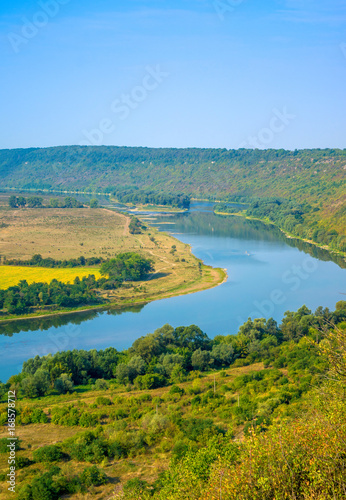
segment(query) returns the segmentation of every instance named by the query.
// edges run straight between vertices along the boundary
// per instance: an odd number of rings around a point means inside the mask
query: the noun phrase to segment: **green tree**
[[[97,199],[93,198],[94,199],[91,199],[89,203],[90,207],[90,208],[94,209],[99,207],[98,206],[99,203]]]
[[[56,379],[54,384],[55,388],[59,393],[60,394],[64,394],[73,392],[74,386],[73,382],[71,378],[68,374],[64,373],[60,375],[60,377]]]
[[[12,208],[16,208],[18,205],[17,206],[18,201],[16,196],[13,195],[9,197],[9,201],[8,202],[10,207]]]
[[[149,272],[153,270],[153,262],[149,259],[144,258],[138,254],[131,252],[119,254],[116,258],[109,260],[101,265],[100,272],[103,275],[107,275],[111,278],[116,279],[122,279],[126,281],[136,281],[143,280]]]
[[[194,369],[196,370],[205,371],[210,365],[212,361],[211,355],[210,351],[204,351],[200,349],[197,349],[192,355],[191,359],[191,363]]]
[[[18,198],[17,203],[19,207],[25,207],[25,206],[27,202],[25,198],[21,196],[19,197]]]
[[[50,387],[50,379],[49,372],[42,369],[37,370],[33,376],[29,376],[24,379],[21,383],[21,388],[24,394],[29,397],[37,397],[44,396],[48,391]]]

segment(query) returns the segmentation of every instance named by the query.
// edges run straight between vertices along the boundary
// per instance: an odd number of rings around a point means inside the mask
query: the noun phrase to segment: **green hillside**
[[[344,387],[346,371],[346,302],[340,301],[333,312],[320,306],[313,314],[305,305],[295,312],[287,311],[280,325],[272,319],[249,320],[241,326],[237,335],[219,335],[211,339],[195,325],[174,328],[167,325],[135,341],[130,349],[120,352],[111,347],[101,351],[74,350],[30,359],[24,363],[22,373],[11,377],[6,384],[0,384],[0,499],[9,498],[6,484],[8,468],[8,423],[13,418],[8,411],[8,390],[16,392],[16,433],[18,437],[16,459],[17,488],[15,498],[22,500],[101,498],[132,500],[220,500],[227,500],[322,499],[344,500],[346,459],[344,450],[346,437]]]
[[[2,188],[93,191],[113,194],[121,189],[143,190],[169,194],[184,194],[198,198],[251,201],[257,198],[278,198],[293,201],[300,212],[299,224],[290,224],[292,234],[344,251],[346,250],[345,229],[345,198],[346,150],[299,150],[293,151],[275,150],[177,149],[170,148],[164,149],[113,147],[86,147],[73,146],[37,149],[0,150],[0,180]]]

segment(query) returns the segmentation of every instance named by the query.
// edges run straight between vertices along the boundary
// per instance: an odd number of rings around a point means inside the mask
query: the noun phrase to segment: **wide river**
[[[314,311],[320,305],[333,309],[338,301],[346,299],[346,271],[342,259],[333,257],[325,251],[299,241],[287,239],[279,230],[256,221],[249,221],[237,216],[217,216],[212,213],[212,204],[195,202],[188,213],[175,215],[167,214],[147,214],[148,222],[173,235],[185,243],[191,244],[193,253],[207,264],[227,269],[228,277],[226,282],[212,289],[188,295],[155,301],[147,305],[123,312],[113,311],[81,314],[9,323],[0,327],[1,368],[0,379],[4,382],[12,375],[21,371],[23,361],[38,354],[43,355],[61,350],[82,349],[101,349],[112,346],[119,350],[129,347],[135,339],[154,330],[167,323],[173,326],[196,324],[211,337],[220,334],[236,334],[239,326],[250,317],[272,317],[280,322],[286,310],[296,310],[304,304]]]

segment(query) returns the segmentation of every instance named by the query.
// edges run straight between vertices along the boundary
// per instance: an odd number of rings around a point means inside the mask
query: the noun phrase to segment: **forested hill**
[[[346,172],[346,150],[302,150],[290,151],[280,150],[164,149],[115,147],[111,146],[89,147],[70,146],[65,147],[0,150],[0,180],[3,187],[28,188],[69,188],[99,190],[110,192],[112,188],[120,185],[135,186],[172,192],[182,192],[198,197],[226,198],[231,194],[247,196],[273,196],[274,188],[276,196],[299,198],[304,201],[308,198],[327,197],[337,193],[341,195],[342,181]]]
[[[68,146],[64,147],[0,150],[0,184],[2,188],[82,190],[110,193],[126,188],[139,188],[156,192],[175,194],[182,193],[200,198],[247,201],[256,197],[267,198],[277,197],[311,205],[308,210],[316,210],[302,225],[312,227],[312,221],[323,221],[325,230],[336,230],[339,235],[344,233],[345,202],[346,150],[324,149],[287,151],[283,150],[272,150],[181,149],[165,148],[159,149],[104,146]]]

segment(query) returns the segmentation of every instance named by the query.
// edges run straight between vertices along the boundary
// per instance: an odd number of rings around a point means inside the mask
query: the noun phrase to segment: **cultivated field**
[[[26,280],[30,284],[36,282],[50,283],[54,278],[64,283],[72,283],[76,277],[82,278],[93,274],[98,280],[101,276],[97,268],[76,268],[72,269],[68,268],[62,269],[51,269],[36,267],[6,266],[0,266],[0,289],[6,289],[17,284],[22,280]]]
[[[0,255],[9,259],[29,259],[35,254],[58,259],[76,258],[80,256],[110,258],[121,252],[136,252],[154,261],[155,272],[145,282],[128,284],[117,290],[104,292],[105,297],[114,305],[122,305],[148,302],[155,299],[195,292],[215,286],[223,281],[226,275],[223,270],[201,265],[200,261],[192,255],[189,246],[164,233],[159,233],[155,228],[149,227],[140,234],[130,234],[128,229],[130,221],[129,217],[107,209],[92,209],[88,208],[72,209],[9,209],[4,205],[0,206]],[[74,278],[67,273],[74,272],[81,276],[80,269],[47,270],[43,268],[34,270],[26,268],[25,272],[34,271],[37,281],[47,281],[47,271],[51,279],[63,276],[66,281]],[[5,269],[5,276],[0,284],[18,279],[18,269],[11,266]],[[95,269],[90,270],[82,269],[88,274],[96,274]],[[22,274],[19,279],[26,279]]]

